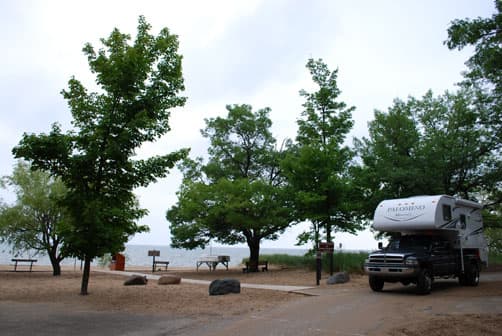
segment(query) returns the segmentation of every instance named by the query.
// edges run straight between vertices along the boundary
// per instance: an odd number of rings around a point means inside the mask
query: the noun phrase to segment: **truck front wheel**
[[[424,269],[420,271],[417,281],[417,293],[420,294],[428,294],[431,292],[432,286],[432,276],[429,270],[425,269]]]
[[[467,267],[465,275],[464,274],[464,279],[465,285],[472,286],[477,286],[479,283],[479,269],[477,265],[473,263]]]
[[[381,279],[375,276],[369,276],[369,284],[372,290],[376,292],[381,292],[384,286],[384,281]]]

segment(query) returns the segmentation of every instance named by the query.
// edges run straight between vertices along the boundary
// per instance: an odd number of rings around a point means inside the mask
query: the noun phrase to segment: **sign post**
[[[148,252],[148,256],[152,256],[153,257],[152,268],[152,273],[156,272],[155,271],[155,258],[156,256],[160,256],[160,251],[158,250],[149,250]]]
[[[322,263],[322,253],[331,253],[331,255],[334,251],[334,243],[332,242],[319,242],[316,257],[316,283],[318,287],[320,284],[321,275]]]

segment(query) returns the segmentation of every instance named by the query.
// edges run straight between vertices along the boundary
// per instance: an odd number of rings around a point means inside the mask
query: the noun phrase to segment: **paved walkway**
[[[259,289],[280,291],[298,293],[306,293],[304,292],[314,287],[298,286],[275,285],[259,284],[255,284],[241,283],[241,288],[246,288]],[[162,276],[160,275],[139,273],[140,272],[119,271],[115,271],[103,269],[93,269],[94,272],[98,272],[117,275],[126,276],[138,275],[142,276],[146,276],[148,280],[157,280]],[[182,282],[192,284],[205,285],[209,286],[212,281],[191,279],[182,278]]]

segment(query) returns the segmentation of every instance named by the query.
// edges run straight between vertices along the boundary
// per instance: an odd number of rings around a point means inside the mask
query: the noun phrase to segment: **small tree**
[[[227,244],[246,243],[250,251],[251,270],[256,272],[259,258],[260,243],[262,239],[277,239],[279,233],[283,232],[293,221],[288,201],[289,197],[284,188],[284,182],[279,169],[279,161],[281,154],[275,147],[275,140],[269,130],[271,122],[268,117],[269,109],[262,109],[254,113],[250,105],[227,106],[228,114],[227,118],[217,118],[206,120],[206,127],[202,132],[203,136],[210,139],[209,159],[206,165],[200,157],[197,161],[186,160],[181,167],[184,177],[178,196],[178,203],[167,212],[167,219],[171,224],[172,246],[186,248],[204,247],[212,239]]]
[[[310,93],[303,90],[299,93],[306,99],[302,116],[298,121],[299,127],[295,143],[291,145],[282,166],[289,185],[291,195],[295,195],[294,213],[298,221],[309,220],[312,224],[312,230],[300,236],[300,243],[305,243],[313,239],[316,245],[321,238],[320,234],[324,231],[327,241],[331,242],[335,231],[354,232],[361,227],[354,219],[356,207],[353,195],[352,180],[350,176],[350,168],[352,164],[353,152],[343,143],[353,124],[351,114],[355,107],[349,107],[343,102],[339,100],[340,92],[337,82],[338,70],[330,71],[323,61],[310,59],[307,64],[313,80],[318,87],[318,91]]]
[[[62,92],[72,112],[74,130],[64,134],[56,123],[49,134],[31,135],[25,134],[18,146],[13,149],[14,155],[32,162],[33,168],[47,170],[54,176],[59,176],[68,188],[64,203],[73,218],[73,227],[65,237],[68,253],[84,260],[84,270],[82,278],[81,295],[87,295],[91,260],[106,253],[115,253],[123,249],[130,236],[148,229],[135,223],[148,211],[140,208],[133,192],[134,188],[146,186],[160,177],[164,177],[176,162],[187,155],[187,149],[145,160],[134,160],[137,148],[144,142],[154,141],[169,131],[169,108],[183,105],[186,99],[177,95],[184,88],[181,70],[181,57],[177,52],[179,39],[164,28],[157,37],[149,35],[150,25],[140,16],[137,35],[133,44],[129,45],[130,35],[122,34],[116,28],[107,39],[101,39],[104,47],[97,52],[88,43],[83,50],[88,59],[90,69],[97,76],[96,83],[102,88],[100,92],[88,93],[84,86],[74,78],[70,79],[68,89]]]
[[[61,201],[66,193],[66,188],[59,178],[52,178],[48,173],[41,171],[32,171],[27,163],[19,161],[15,167],[12,176],[3,177],[2,187],[13,187],[16,194],[16,202],[12,205],[3,204],[0,208],[0,239],[10,244],[14,251],[34,251],[48,255],[53,269],[53,275],[57,276],[61,274],[60,262],[65,258],[64,245],[64,232],[68,230],[70,218],[66,213],[66,209],[61,206]]]

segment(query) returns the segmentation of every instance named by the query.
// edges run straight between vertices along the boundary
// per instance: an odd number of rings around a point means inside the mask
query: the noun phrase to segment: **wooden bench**
[[[268,271],[268,261],[264,260],[260,260],[258,263],[257,267],[259,270],[261,266],[261,272]],[[243,273],[247,273],[250,272],[250,263],[248,262],[245,263],[246,267],[244,268],[243,269]]]
[[[155,270],[158,265],[162,265],[164,266],[166,271],[167,271],[169,263],[169,261],[159,261],[155,260],[153,263],[152,273],[153,272],[155,272]]]
[[[14,266],[14,270],[16,273],[17,269],[18,263],[29,263],[30,265],[29,271],[32,272],[32,267],[34,262],[35,264],[37,261],[37,259],[26,259],[14,258],[10,260],[15,263]]]

